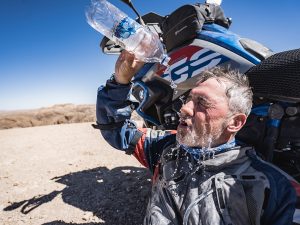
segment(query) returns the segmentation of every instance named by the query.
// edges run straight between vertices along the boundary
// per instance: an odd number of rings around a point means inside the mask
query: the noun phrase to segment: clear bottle
[[[158,62],[162,64],[167,66],[170,59],[165,52],[163,45],[157,35],[151,32],[148,28],[143,26],[131,18],[115,6],[105,0],[91,0],[91,4],[89,6],[86,11],[86,15],[88,23],[96,30],[104,35],[128,51],[134,54],[137,59],[146,62]]]

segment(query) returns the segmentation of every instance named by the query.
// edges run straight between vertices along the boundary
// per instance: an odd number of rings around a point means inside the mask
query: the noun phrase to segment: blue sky
[[[87,24],[84,13],[85,7],[89,4],[90,0],[1,0],[0,5],[0,110],[30,109],[49,106],[63,103],[86,104],[94,104],[96,100],[96,92],[99,85],[104,84],[114,70],[115,56],[105,55],[100,51],[99,45],[102,35],[95,31]],[[300,1],[296,0],[274,1],[268,0],[223,0],[222,6],[227,16],[234,20],[230,30],[244,37],[250,38],[260,42],[277,52],[300,47],[299,41]],[[138,10],[143,14],[152,11],[164,15],[168,14],[183,4],[190,4],[196,2],[185,0],[132,0]],[[118,0],[109,1],[117,6],[129,15],[134,18],[134,14],[125,4]]]

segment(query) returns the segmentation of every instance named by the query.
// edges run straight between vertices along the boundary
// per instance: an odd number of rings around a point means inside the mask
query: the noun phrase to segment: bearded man
[[[103,136],[113,147],[134,155],[140,162],[150,170],[153,176],[152,190],[144,222],[145,225],[155,224],[168,225],[194,224],[213,225],[223,224],[246,225],[273,225],[292,224],[296,201],[296,193],[289,181],[280,170],[264,162],[255,154],[255,150],[250,146],[243,146],[235,140],[235,135],[244,125],[251,110],[252,104],[252,93],[247,77],[237,72],[218,68],[213,68],[202,73],[200,79],[191,90],[187,99],[180,111],[180,121],[177,131],[163,131],[147,129],[138,129],[130,119],[131,113],[130,102],[128,98],[131,86],[130,82],[133,76],[141,67],[143,63],[136,61],[130,53],[123,51],[116,64],[115,73],[111,79],[107,81],[106,86],[99,88],[97,102],[97,122]]]

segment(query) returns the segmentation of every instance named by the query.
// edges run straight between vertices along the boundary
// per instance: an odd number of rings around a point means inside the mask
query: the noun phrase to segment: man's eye
[[[198,106],[206,108],[209,108],[210,104],[204,99],[202,98],[198,98],[196,102]]]
[[[206,108],[207,106],[205,102],[201,100],[198,100],[197,103],[198,106],[201,106]]]

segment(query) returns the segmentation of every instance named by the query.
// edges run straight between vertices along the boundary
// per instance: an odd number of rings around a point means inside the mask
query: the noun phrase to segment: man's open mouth
[[[188,126],[186,122],[184,121],[179,123],[181,124],[179,125],[184,126]]]
[[[181,126],[187,126],[185,127],[189,126],[185,118],[180,118],[179,123]]]

